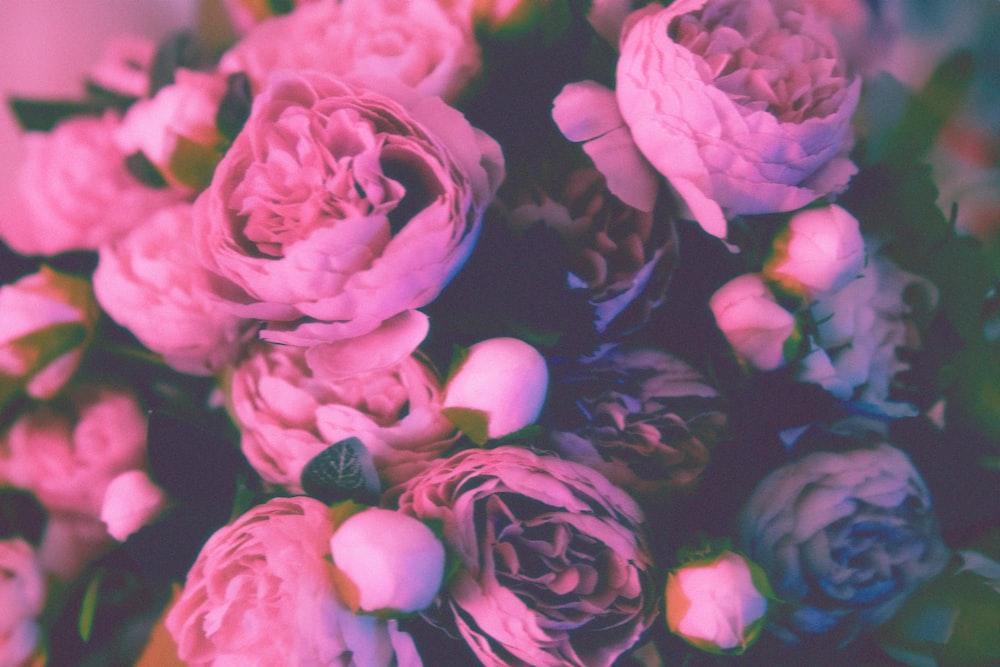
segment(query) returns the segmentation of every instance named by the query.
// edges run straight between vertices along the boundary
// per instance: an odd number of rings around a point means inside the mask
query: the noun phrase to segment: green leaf
[[[176,145],[170,157],[168,168],[170,174],[180,183],[199,191],[205,189],[211,182],[215,169],[222,157],[222,152],[215,146],[203,144],[183,136],[178,136]]]
[[[302,471],[301,482],[305,493],[328,504],[347,499],[357,500],[365,502],[377,500],[381,492],[380,482],[370,452],[361,440],[352,436],[331,445],[308,462]]]
[[[245,73],[240,72],[227,76],[227,89],[220,103],[215,120],[216,126],[222,135],[231,142],[239,134],[249,117],[253,99],[249,79]]]
[[[165,188],[167,183],[163,175],[160,171],[149,159],[141,150],[125,157],[125,166],[128,173],[141,183],[149,187],[157,189]]]
[[[22,130],[47,132],[52,130],[56,125],[62,121],[76,116],[85,115],[97,116],[106,108],[99,104],[86,101],[64,100],[43,100],[15,97],[9,97],[7,103]]]
[[[99,570],[89,582],[81,602],[81,607],[78,620],[78,628],[81,639],[85,642],[89,641],[93,627],[94,619],[96,615],[99,593],[99,589],[104,577],[104,570]]]
[[[442,414],[448,419],[471,440],[480,446],[486,443],[489,438],[488,433],[488,416],[486,412],[470,408],[454,407],[448,407],[441,410]]]

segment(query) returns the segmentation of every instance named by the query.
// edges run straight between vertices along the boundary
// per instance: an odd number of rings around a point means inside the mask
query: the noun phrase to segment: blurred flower
[[[187,577],[183,592],[167,617],[166,625],[177,644],[179,658],[192,667],[225,664],[281,665],[293,660],[302,665],[356,664],[377,667],[421,665],[410,636],[398,630],[395,621],[383,622],[372,616],[356,615],[346,608],[334,590],[328,543],[334,530],[325,505],[308,497],[276,498],[250,509],[233,523],[220,529],[207,541]]]
[[[107,528],[108,533],[117,541],[123,542],[132,534],[151,522],[166,508],[168,500],[164,491],[152,481],[144,470],[130,470],[119,474],[110,481],[104,494],[100,514],[100,518]]]
[[[98,311],[89,281],[44,267],[36,273],[26,276],[11,284],[0,286],[0,376],[5,386],[0,392],[0,406],[15,388],[9,383],[24,384],[23,390],[33,398],[48,399],[60,392],[75,373],[94,334],[98,317]]]
[[[156,42],[145,36],[134,34],[122,34],[111,38],[107,43],[99,61],[88,72],[88,79],[100,88],[126,97],[138,98],[147,97],[150,89],[150,72],[156,51]]]
[[[539,352],[529,344],[514,338],[493,338],[472,345],[448,381],[443,402],[444,414],[475,441],[481,444],[487,440],[503,437],[534,423],[538,417],[544,404],[548,387],[548,371],[545,360]]]
[[[779,617],[773,620],[773,628],[786,642],[814,638],[845,646],[861,632],[870,632],[888,620],[920,585],[936,576],[948,561],[949,551],[941,540],[927,487],[905,454],[885,443],[873,447],[837,453],[817,452],[776,470],[760,482],[743,509],[738,528],[742,549],[767,572],[776,594],[784,603]]]
[[[302,5],[317,0],[291,0],[284,4],[289,11],[279,11],[275,7],[281,4],[266,0],[222,0],[222,4],[228,15],[233,27],[238,33],[243,34],[249,31],[262,21],[266,21],[294,10],[296,6]]]
[[[582,364],[567,373],[553,385],[550,402],[555,423],[551,435],[556,451],[563,457],[589,466],[604,474],[613,482],[641,499],[656,498],[671,489],[688,489],[694,486],[710,459],[710,452],[723,437],[727,421],[724,400],[695,369],[668,353],[651,348],[614,351],[591,363]]]
[[[810,299],[842,289],[864,270],[866,257],[865,244],[856,218],[838,205],[802,210],[792,216],[787,227],[775,240],[774,249],[764,268],[764,276],[769,280],[780,283],[786,290]]]
[[[333,443],[353,436],[361,440],[373,459],[373,463],[386,487],[405,481],[424,468],[455,440],[455,428],[441,413],[441,383],[433,368],[421,357],[409,356],[391,368],[339,378],[317,376],[308,367],[305,352],[298,348],[258,343],[249,347],[245,358],[236,365],[228,382],[230,406],[241,431],[241,447],[248,460],[266,481],[294,493],[302,493],[302,472],[307,463]]]
[[[801,337],[794,315],[778,304],[773,294],[759,274],[743,274],[723,285],[711,297],[709,303],[717,325],[740,358],[759,370],[770,371],[784,366],[789,357],[788,348],[797,344]]]
[[[456,553],[461,567],[442,592],[440,611],[452,619],[463,637],[484,665],[581,666],[608,666],[638,641],[655,616],[655,595],[650,588],[652,562],[641,532],[643,514],[635,502],[601,475],[584,466],[517,447],[505,446],[490,450],[472,449],[444,460],[408,482],[398,500],[400,511],[424,520],[441,520],[446,545]]]
[[[860,82],[844,60],[829,19],[817,13],[811,3],[800,0],[751,0],[682,0],[658,11],[642,9],[627,20],[617,72],[617,101],[638,148],[679,194],[702,226],[713,235],[726,236],[726,215],[791,211],[819,197],[842,190],[857,169],[846,156],[854,140],[850,120],[858,101]]]
[[[647,321],[652,310],[661,304],[678,259],[678,243],[674,220],[670,216],[637,209],[625,204],[608,190],[605,177],[594,167],[583,167],[572,171],[554,200],[541,191],[534,194],[535,203],[523,203],[510,212],[513,223],[522,229],[540,221],[557,231],[568,249],[569,261],[568,283],[571,288],[585,290],[594,309],[596,326],[599,333],[617,336],[636,330]]]
[[[46,594],[46,582],[32,546],[22,539],[8,538],[0,540],[0,591],[0,667],[14,667],[24,665],[32,654],[40,636],[38,619],[44,607]]]
[[[101,247],[99,262],[93,277],[95,294],[102,308],[119,324],[128,329],[149,349],[163,356],[168,365],[182,372],[200,375],[218,373],[234,361],[242,345],[255,335],[254,323],[228,313],[220,304],[212,289],[212,274],[203,268],[191,251],[192,225],[190,204],[178,204],[161,210],[120,240]]]
[[[27,156],[19,178],[20,193],[27,206],[29,219],[1,217],[0,238],[18,252],[28,255],[38,254],[51,255],[72,250],[93,250],[133,228],[153,212],[182,198],[184,194],[169,188],[157,189],[144,185],[126,169],[126,155],[115,145],[114,134],[122,122],[116,113],[108,112],[99,117],[79,116],[63,121],[50,133],[32,133],[25,136]]]
[[[302,3],[289,15],[270,19],[258,25],[221,58],[219,69],[224,74],[243,72],[249,76],[254,92],[263,91],[272,73],[282,69],[310,69],[362,82],[378,89],[380,81],[398,82],[426,96],[437,96],[452,102],[481,69],[480,52],[469,20],[460,20],[461,13],[450,13],[447,3],[440,0],[338,0],[325,0],[320,2]]]
[[[416,612],[428,607],[437,595],[444,577],[445,551],[441,542],[427,526],[410,516],[391,510],[376,508],[369,508],[349,517],[335,529],[330,545],[334,566],[338,569],[337,581],[346,576],[357,595],[357,608],[364,612],[391,612],[403,614]]]
[[[726,552],[686,563],[668,573],[666,588],[667,621],[670,630],[696,647],[715,653],[740,654],[755,642],[764,626],[772,592],[765,573],[754,563],[743,556],[731,551]]]
[[[201,262],[223,278],[217,292],[236,315],[267,321],[262,337],[273,342],[309,346],[370,334],[396,315],[405,315],[433,300],[464,262],[475,243],[484,210],[504,174],[499,145],[470,126],[463,116],[434,98],[410,98],[407,105],[374,92],[352,86],[312,70],[278,75],[256,100],[249,120],[216,170],[212,184],[195,202],[195,242]]]

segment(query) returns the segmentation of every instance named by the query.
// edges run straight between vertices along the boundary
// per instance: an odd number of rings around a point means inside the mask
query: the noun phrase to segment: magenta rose
[[[206,543],[187,576],[183,592],[166,617],[166,626],[177,644],[179,658],[192,667],[212,665],[300,665],[304,667],[357,664],[375,667],[412,667],[422,664],[410,636],[398,630],[395,622],[351,613],[335,593],[329,543],[334,529],[327,506],[312,498],[300,497],[275,499],[254,507],[231,524],[218,530]]]
[[[470,126],[462,115],[435,98],[406,97],[405,103],[316,72],[284,72],[256,99],[248,122],[216,170],[211,186],[195,201],[195,240],[201,261],[227,282],[217,290],[236,314],[268,322],[261,336],[270,341],[306,346],[368,334],[396,316],[405,317],[432,300],[464,262],[476,241],[482,214],[503,176],[502,156],[496,142]]]
[[[211,287],[212,275],[202,267],[191,251],[192,227],[190,204],[178,204],[160,211],[123,238],[101,248],[99,263],[93,277],[95,294],[102,307],[116,322],[130,330],[145,346],[164,357],[166,363],[179,371],[195,374],[217,373],[234,362],[240,348],[254,333],[252,321],[242,319],[222,309]]]
[[[221,58],[220,69],[223,73],[245,72],[255,90],[263,90],[271,73],[281,69],[310,69],[367,82],[390,80],[414,89],[423,95],[438,96],[448,101],[453,101],[479,72],[481,65],[480,49],[473,33],[472,20],[457,11],[449,11],[448,3],[440,0],[346,0],[302,3],[290,15],[268,19],[257,26]]]
[[[179,200],[183,194],[171,189],[154,189],[143,184],[129,173],[125,164],[126,155],[116,146],[113,135],[120,125],[119,115],[109,112],[100,117],[80,116],[64,121],[48,134],[30,134],[25,137],[28,154],[19,179],[20,196],[26,206],[27,219],[19,216],[0,216],[0,239],[22,254],[52,255],[71,250],[95,250],[101,245],[124,234],[144,220],[154,211]]]
[[[265,480],[294,493],[302,493],[301,473],[308,462],[334,443],[350,437],[360,438],[369,453],[385,487],[404,482],[426,466],[452,443],[457,435],[452,423],[442,415],[441,381],[427,361],[415,354],[388,368],[339,378],[317,375],[310,369],[303,349],[262,343],[250,347],[246,357],[234,368],[229,382],[231,406],[242,433],[241,446],[246,458]]]
[[[656,598],[651,588],[651,558],[640,529],[645,517],[634,500],[600,474],[582,465],[510,445],[490,450],[467,450],[441,462],[408,482],[399,498],[399,510],[423,520],[441,520],[445,542],[458,557],[459,569],[442,592],[439,611],[452,618],[460,633],[483,664],[549,667],[569,665],[608,666],[633,645],[655,617]]]
[[[37,620],[44,607],[46,595],[46,582],[35,552],[31,545],[21,539],[2,539],[0,543],[0,627],[0,665],[15,667],[24,664],[32,654],[40,636],[40,630]]]
[[[617,73],[617,99],[621,113],[643,155],[671,183],[706,230],[721,237],[726,234],[725,215],[767,213],[794,210],[820,197],[843,189],[856,168],[846,156],[854,141],[850,121],[857,104],[861,81],[847,65],[830,20],[803,0],[679,0],[662,9],[653,4],[631,16],[623,35]]]

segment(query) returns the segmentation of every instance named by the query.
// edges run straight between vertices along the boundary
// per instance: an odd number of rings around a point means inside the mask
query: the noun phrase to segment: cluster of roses
[[[662,304],[679,257],[678,226],[691,219],[718,238],[737,215],[790,214],[762,269],[724,283],[710,299],[716,325],[748,370],[793,369],[794,377],[882,415],[912,414],[913,406],[893,399],[893,383],[906,366],[897,348],[918,347],[920,315],[937,301],[934,285],[891,264],[848,211],[832,203],[857,171],[849,156],[863,74],[886,28],[865,2],[686,0],[634,9],[633,3],[341,0],[282,3],[229,1],[226,6],[239,37],[218,59],[204,59],[184,37],[157,46],[134,37],[114,43],[92,75],[92,84],[115,102],[97,114],[72,116],[32,141],[23,174],[24,215],[0,218],[0,238],[24,256],[97,251],[92,281],[46,268],[1,288],[0,405],[12,422],[0,436],[0,484],[32,493],[49,517],[43,536],[0,541],[5,572],[0,664],[20,664],[37,648],[45,572],[70,581],[99,555],[170,513],[173,501],[149,466],[142,402],[123,384],[84,383],[76,375],[88,349],[102,345],[102,311],[175,372],[211,377],[240,435],[240,450],[270,498],[248,509],[206,541],[165,621],[185,664],[419,665],[423,659],[407,628],[415,611],[460,636],[483,665],[612,665],[654,627],[666,585],[670,628],[700,648],[743,651],[767,623],[788,640],[825,638],[844,644],[886,622],[920,584],[939,574],[948,562],[926,486],[907,457],[879,436],[873,444],[852,430],[849,451],[808,455],[767,475],[742,507],[738,540],[747,557],[729,552],[665,578],[655,513],[694,489],[727,431],[727,401],[703,374],[658,343],[649,319]],[[543,355],[502,327],[458,356],[446,374],[427,343],[463,343],[455,300],[435,302],[449,284],[474,273],[474,254],[498,228],[523,247],[542,237],[554,245],[565,299],[582,304],[585,342],[570,348],[529,334]],[[616,86],[572,78],[547,100],[559,149],[546,165],[530,164],[469,121],[496,86],[483,51],[528,30],[543,35],[561,20],[613,58]]]

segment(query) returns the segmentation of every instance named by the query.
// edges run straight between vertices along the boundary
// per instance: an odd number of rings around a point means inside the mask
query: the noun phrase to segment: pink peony
[[[249,349],[246,357],[234,369],[229,384],[232,409],[242,432],[241,446],[249,462],[267,482],[279,485],[294,493],[302,493],[301,478],[303,466],[333,443],[351,437],[359,438],[371,454],[375,466],[385,486],[390,486],[405,481],[424,468],[454,441],[454,427],[441,413],[441,384],[435,372],[421,357],[409,356],[391,368],[340,378],[318,377],[309,369],[304,351],[299,348],[258,344]]]
[[[784,366],[792,349],[787,346],[795,346],[802,338],[794,315],[779,304],[760,274],[743,274],[721,286],[710,298],[709,305],[717,325],[739,358],[760,370],[770,371]]]
[[[223,309],[211,288],[212,275],[201,266],[191,251],[192,227],[190,204],[179,204],[161,210],[121,240],[101,247],[99,264],[94,274],[94,288],[98,301],[114,320],[131,331],[144,345],[163,356],[167,364],[180,371],[195,374],[217,373],[234,361],[241,345],[254,335],[252,322],[230,314]]]
[[[220,69],[223,73],[246,72],[256,92],[264,88],[270,75],[280,69],[311,69],[368,83],[384,80],[400,83],[425,95],[438,96],[448,101],[454,100],[481,68],[479,47],[473,34],[471,20],[461,20],[459,12],[450,13],[442,0],[324,0],[320,2],[304,3],[289,15],[268,20],[257,26],[221,58]]]
[[[644,514],[630,497],[599,474],[581,465],[509,445],[490,450],[470,449],[443,461],[408,482],[399,498],[399,510],[423,520],[441,520],[445,542],[458,558],[460,570],[445,586],[440,605],[483,664],[538,667],[611,665],[618,656],[633,646],[655,617],[655,596],[651,589],[651,558],[640,531]]]
[[[496,142],[470,126],[460,114],[436,99],[408,97],[405,104],[316,72],[284,72],[257,98],[249,120],[216,170],[211,187],[195,202],[195,240],[202,263],[227,280],[217,291],[238,315],[268,321],[263,338],[276,342],[306,346],[369,334],[395,316],[403,316],[433,300],[464,262],[475,243],[482,215],[503,176],[502,155]]]
[[[326,505],[307,497],[275,498],[253,508],[232,523],[216,532],[206,543],[186,579],[184,591],[167,616],[166,626],[178,645],[178,657],[192,667],[223,664],[253,667],[292,664],[306,667],[355,664],[376,667],[421,665],[411,638],[397,629],[396,623],[351,613],[337,596],[333,586],[333,566],[329,559],[333,527]]]
[[[50,133],[25,136],[28,153],[19,182],[21,197],[26,205],[28,219],[15,216],[0,217],[0,238],[19,253],[52,255],[71,250],[95,250],[101,245],[122,235],[145,219],[150,213],[181,198],[182,194],[171,189],[155,189],[142,184],[126,170],[125,155],[115,144],[113,136],[121,122],[115,113],[109,112],[100,117],[75,117],[61,123]]]
[[[0,666],[13,667],[24,664],[32,654],[40,636],[37,620],[43,609],[46,595],[46,583],[36,555],[32,547],[24,539],[0,539],[0,629]]]
[[[617,99],[621,113],[643,155],[675,188],[704,229],[718,236],[726,236],[726,214],[754,214],[794,210],[817,198],[844,189],[856,167],[845,157],[854,141],[850,121],[858,101],[861,80],[848,67],[829,20],[803,0],[678,0],[666,8],[639,10],[626,25],[617,72]]]
[[[57,394],[74,375],[96,327],[98,310],[89,284],[86,280],[43,267],[39,272],[24,277],[11,284],[0,286],[0,362],[0,375],[6,383],[23,381],[26,394],[36,398],[47,399]],[[73,333],[73,327],[82,327],[78,335]]]

